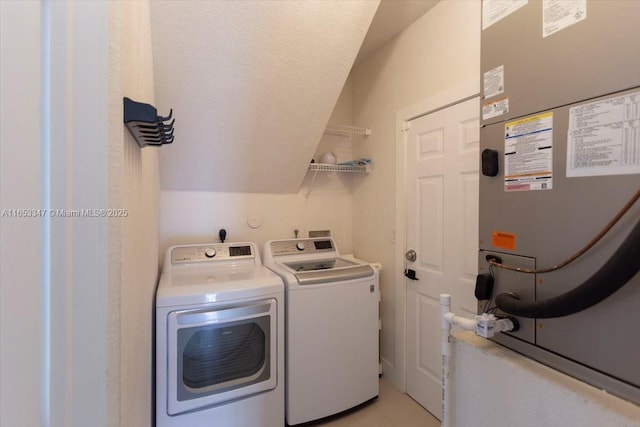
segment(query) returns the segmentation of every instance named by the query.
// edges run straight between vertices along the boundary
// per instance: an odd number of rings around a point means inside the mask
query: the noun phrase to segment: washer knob
[[[304,242],[300,242],[296,243],[296,248],[301,251],[303,251],[305,249],[305,245]]]
[[[216,250],[213,248],[206,248],[204,252],[206,257],[211,258],[213,258],[216,254]]]

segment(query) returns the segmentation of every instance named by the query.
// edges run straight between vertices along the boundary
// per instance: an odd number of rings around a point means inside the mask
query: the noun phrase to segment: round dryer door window
[[[265,363],[268,346],[266,339],[265,328],[268,333],[268,317],[260,317],[248,322],[240,321],[227,324],[203,326],[191,329],[185,328],[178,331],[178,350],[182,356],[182,383],[189,394],[198,393],[221,389],[238,380],[245,379],[253,379],[269,375],[268,368]],[[188,394],[185,398],[191,398]]]
[[[204,309],[177,311],[169,314],[168,359],[168,411],[171,415],[274,388],[277,383],[276,377],[277,347],[276,325],[277,319],[276,300],[270,299],[246,305],[222,306],[214,305]]]

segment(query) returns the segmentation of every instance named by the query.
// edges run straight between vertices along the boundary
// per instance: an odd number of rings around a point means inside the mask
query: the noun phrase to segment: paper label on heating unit
[[[483,84],[483,93],[485,98],[490,98],[502,94],[504,91],[504,64],[495,68],[484,73]]]
[[[569,113],[569,124],[567,142],[567,177],[576,177],[633,174],[640,174],[640,91],[629,94],[570,108]]]
[[[587,11],[587,4],[586,0],[543,0],[543,38],[562,30],[576,23],[586,19]]]
[[[484,30],[519,9],[527,4],[529,0],[484,0],[482,3],[482,29]]]
[[[495,117],[500,116],[509,112],[509,97],[503,97],[491,101],[483,103],[482,108],[482,119],[485,120]]]
[[[552,166],[553,112],[548,112],[505,123],[505,180],[504,187],[505,191],[518,191],[547,190],[552,188]]]

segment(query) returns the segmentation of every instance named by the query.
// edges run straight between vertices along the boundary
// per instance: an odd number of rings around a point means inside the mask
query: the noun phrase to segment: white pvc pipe
[[[451,408],[451,388],[450,383],[453,346],[451,334],[451,325],[457,325],[463,329],[475,331],[477,323],[475,319],[470,319],[460,316],[455,315],[451,310],[451,296],[448,294],[440,294],[441,322],[442,336],[441,340],[442,362],[442,427],[452,427]]]
[[[451,312],[451,298],[449,294],[440,294],[441,322],[442,335],[441,340],[442,362],[442,415],[441,417],[442,427],[451,427],[450,404],[451,406],[450,393],[450,359],[452,351],[451,334],[451,324],[446,316]]]
[[[440,294],[441,322],[442,336],[441,341],[442,363],[442,427],[452,427],[451,406],[451,390],[450,381],[451,379],[453,346],[451,334],[451,325],[455,325],[460,327],[465,330],[473,331],[477,334],[486,338],[491,338],[497,333],[505,331],[510,331],[514,330],[514,323],[512,319],[506,318],[497,319],[494,315],[485,313],[472,319],[456,315],[451,310],[451,296],[448,294]]]
[[[465,330],[475,331],[476,329],[477,323],[476,319],[471,319],[456,315],[451,312],[449,312],[444,315],[444,319],[450,324],[458,326]]]

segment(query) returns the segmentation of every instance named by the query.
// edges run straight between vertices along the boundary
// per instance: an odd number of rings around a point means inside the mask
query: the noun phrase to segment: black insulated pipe
[[[530,302],[522,302],[513,294],[503,293],[496,296],[495,301],[496,306],[505,313],[516,316],[528,318],[553,318],[566,316],[580,312],[604,300],[626,284],[640,269],[640,222],[639,220],[621,245],[599,270],[583,283],[570,291],[555,297],[540,301]]]

